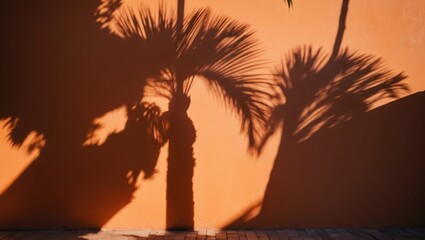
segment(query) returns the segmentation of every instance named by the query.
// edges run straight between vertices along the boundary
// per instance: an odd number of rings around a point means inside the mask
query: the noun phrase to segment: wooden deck
[[[178,231],[174,232],[162,231],[133,230],[99,231],[4,231],[0,231],[0,240],[54,240],[58,239],[63,240],[85,239],[90,240],[94,239],[105,240],[137,240],[141,239],[154,240],[204,240],[215,239],[219,240],[230,239],[234,240],[238,239],[245,240],[321,240],[334,239],[349,240],[358,239],[379,240],[392,239],[396,240],[419,239],[425,240],[425,228],[389,228],[385,229],[294,229],[272,230],[246,230],[241,231],[203,230],[190,232]]]

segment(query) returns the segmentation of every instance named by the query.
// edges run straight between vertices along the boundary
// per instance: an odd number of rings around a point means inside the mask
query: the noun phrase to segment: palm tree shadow
[[[145,79],[160,73],[152,60],[140,58],[145,50],[141,44],[128,41],[110,33],[105,26],[110,20],[110,16],[120,5],[120,1],[102,1],[107,11],[100,11],[98,1],[29,1],[25,0],[11,1],[1,1],[2,21],[1,37],[2,67],[0,83],[0,119],[8,121],[7,125],[11,130],[9,139],[12,146],[20,148],[30,132],[36,132],[38,136],[28,149],[28,153],[39,148],[39,155],[0,196],[0,229],[65,228],[99,228],[133,199],[137,187],[136,180],[142,171],[146,179],[154,175],[159,151],[164,142],[159,136],[163,127],[159,109],[154,106],[140,103]],[[102,145],[85,146],[88,135],[95,128],[94,119],[122,106],[127,107],[126,124],[122,132],[111,134]],[[7,159],[2,159],[6,165]]]
[[[409,89],[403,81],[406,77],[403,73],[394,74],[383,65],[381,59],[365,54],[353,53],[346,49],[342,51],[331,61],[325,62],[321,50],[315,51],[310,47],[298,48],[288,58],[287,62],[277,69],[275,76],[279,84],[279,90],[283,100],[275,107],[270,123],[270,129],[264,140],[263,145],[272,134],[278,130],[282,135],[278,151],[262,203],[249,209],[241,216],[229,224],[225,228],[245,228],[320,227],[359,227],[406,226],[423,222],[424,209],[421,202],[425,200],[425,195],[419,190],[425,179],[419,172],[425,168],[423,161],[425,153],[420,143],[425,135],[424,116],[420,109],[424,109],[425,103],[424,93],[417,93],[370,111],[376,102],[390,98],[397,98]],[[251,219],[252,212],[260,208],[260,213]],[[414,212],[409,206],[415,206]],[[393,200],[382,201],[389,198]]]
[[[194,124],[188,115],[187,111],[191,102],[190,91],[194,81],[204,81],[209,89],[232,110],[239,115],[241,122],[241,131],[247,135],[250,149],[255,148],[258,143],[259,137],[265,129],[265,125],[268,107],[271,97],[271,82],[256,71],[263,67],[264,63],[259,59],[260,51],[258,44],[248,26],[227,17],[219,16],[214,16],[208,8],[200,9],[184,17],[180,15],[176,18],[160,7],[158,13],[142,8],[137,11],[128,10],[119,20],[117,25],[120,33],[126,38],[136,42],[141,42],[160,51],[160,58],[156,54],[148,57],[161,63],[161,73],[158,77],[149,79],[145,87],[145,93],[159,97],[164,97],[168,102],[168,111],[162,115],[167,122],[168,158],[166,200],[167,204],[166,215],[166,229],[194,229],[194,220],[193,179],[195,163],[193,145],[196,139],[196,132]],[[184,19],[181,26],[178,19]]]
[[[246,228],[319,227],[359,227],[408,226],[424,224],[424,195],[420,189],[425,180],[420,173],[425,167],[423,163],[425,152],[420,143],[425,135],[423,108],[425,104],[424,93],[418,93],[373,110],[374,105],[384,99],[397,98],[409,89],[403,81],[406,77],[403,73],[394,74],[383,65],[382,60],[371,55],[352,52],[347,49],[340,50],[344,32],[349,3],[349,0],[344,0],[342,4],[338,29],[332,52],[327,60],[320,50],[315,51],[310,47],[298,48],[287,57],[287,62],[277,69],[275,74],[278,85],[278,95],[283,98],[273,108],[268,131],[259,147],[260,151],[271,135],[277,131],[281,133],[280,144],[264,197],[262,202],[251,207],[243,214],[225,227],[230,228],[242,227]],[[261,208],[258,215],[252,218],[252,213]]]

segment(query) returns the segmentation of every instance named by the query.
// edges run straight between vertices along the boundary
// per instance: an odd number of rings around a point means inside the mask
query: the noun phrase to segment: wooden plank
[[[248,240],[258,240],[257,235],[254,231],[247,231],[246,234],[246,236]]]
[[[289,236],[287,234],[284,230],[277,230],[276,233],[277,231],[280,240],[290,240]]]

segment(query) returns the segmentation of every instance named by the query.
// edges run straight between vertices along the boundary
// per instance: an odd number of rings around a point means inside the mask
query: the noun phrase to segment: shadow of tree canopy
[[[417,93],[385,105],[376,109],[370,110],[378,101],[388,98],[397,98],[409,89],[403,81],[406,77],[403,73],[393,73],[383,64],[382,60],[371,55],[352,52],[347,49],[341,51],[333,60],[326,62],[321,50],[315,51],[310,47],[302,47],[295,50],[275,73],[282,99],[273,112],[269,131],[262,145],[275,131],[279,131],[282,137],[274,164],[262,203],[252,206],[241,216],[226,226],[226,228],[242,228],[323,227],[357,227],[410,226],[424,223],[423,214],[425,210],[422,203],[425,199],[425,195],[419,190],[425,181],[421,172],[425,167],[423,160],[425,156],[423,142],[425,134],[423,110],[425,106],[424,93]],[[256,217],[249,218],[258,208],[262,208]]]
[[[139,102],[143,97],[143,87],[147,78],[158,75],[160,71],[157,62],[141,57],[145,54],[156,54],[155,49],[143,48],[142,44],[128,41],[110,33],[106,26],[112,14],[120,5],[120,1],[104,1],[101,9],[97,0],[34,1],[24,0],[1,0],[1,42],[0,119],[5,120],[10,131],[9,139],[12,146],[20,147],[31,132],[35,132],[38,136],[28,149],[29,152],[39,148],[40,154],[0,196],[0,229],[66,228],[99,228],[131,201],[137,188],[136,179],[142,171],[146,179],[154,174],[159,150],[165,141],[156,131],[163,129],[161,114],[156,106]],[[93,121],[107,112],[124,107],[127,120],[123,131],[111,134],[102,145],[84,145],[85,141],[94,130],[101,127]],[[8,159],[2,159],[3,164],[7,164]]]

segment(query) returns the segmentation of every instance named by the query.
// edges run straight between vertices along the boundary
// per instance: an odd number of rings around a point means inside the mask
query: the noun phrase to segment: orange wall
[[[222,228],[244,213],[250,207],[262,201],[277,152],[280,139],[278,134],[271,139],[260,157],[251,156],[246,150],[246,139],[240,135],[237,118],[215,101],[214,97],[209,94],[202,82],[196,82],[191,92],[192,102],[189,112],[197,131],[197,139],[194,146],[196,162],[194,181],[195,228]],[[404,1],[400,0],[352,0],[349,6],[346,31],[342,45],[354,50],[382,57],[390,69],[396,72],[404,71],[408,76],[407,82],[413,92],[425,90],[425,73],[422,66],[425,61],[425,3],[421,0]],[[209,6],[216,13],[231,16],[236,19],[252,25],[265,50],[264,57],[272,62],[270,69],[291,49],[298,46],[310,44],[317,48],[322,47],[329,52],[335,37],[340,8],[340,1],[328,0],[315,1],[295,0],[293,9],[288,10],[281,0],[260,1],[256,0],[186,0],[186,10]],[[156,168],[159,172],[151,179],[139,179],[133,199],[116,210],[102,227],[108,229],[127,229],[142,228],[161,229],[165,227],[166,146],[161,152]],[[31,162],[37,158],[37,151],[27,155],[25,146],[35,135],[30,135],[22,147],[11,147],[6,138],[9,131],[7,127],[0,129],[0,194],[5,192]],[[97,114],[96,119],[112,130],[122,128],[125,123],[125,114],[120,105],[110,109],[111,114],[106,115],[108,111]],[[31,227],[31,221],[21,225],[18,218],[14,223],[19,227]],[[124,5],[134,6],[138,1],[127,0]],[[108,131],[98,132],[99,138],[105,139]],[[261,210],[257,208],[249,217],[253,217]],[[167,5],[174,6],[176,1],[167,1]],[[149,3],[156,5],[158,1],[140,1]],[[1,223],[10,228],[9,222],[6,220]],[[50,226],[61,227],[52,222]],[[108,194],[98,195],[107,198]],[[97,201],[108,201],[102,198]],[[50,174],[47,169],[44,174]],[[30,196],[35,199],[40,196]],[[84,185],[84,181],[78,184]]]

